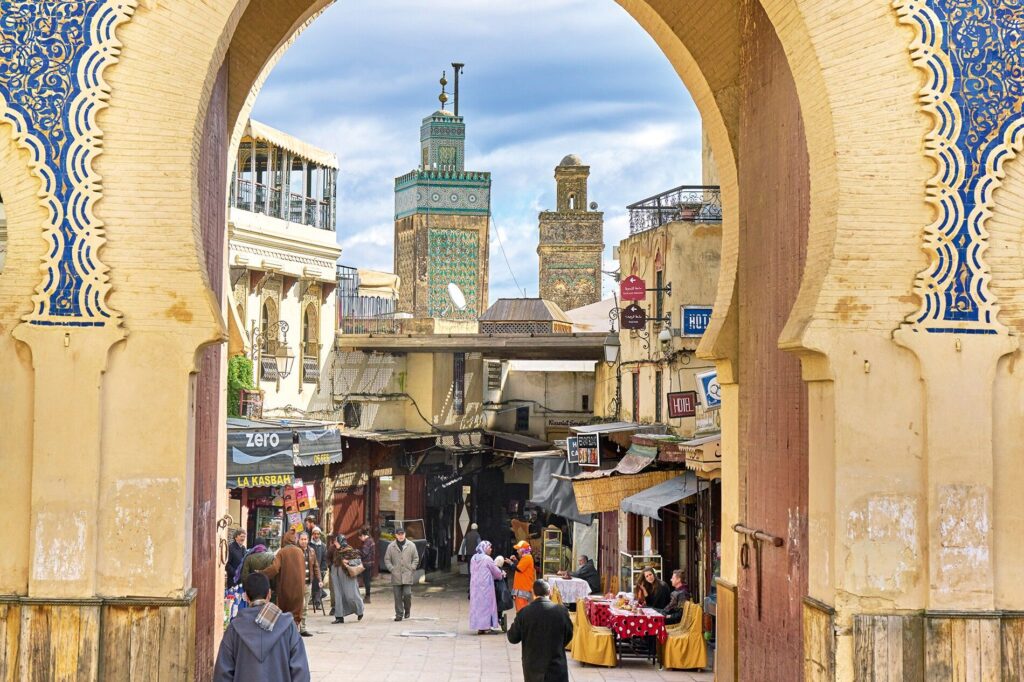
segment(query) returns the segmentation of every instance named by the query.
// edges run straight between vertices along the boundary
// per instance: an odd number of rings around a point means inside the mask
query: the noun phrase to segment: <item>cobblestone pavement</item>
[[[314,682],[357,678],[368,682],[445,681],[486,680],[490,682],[507,682],[523,679],[521,667],[521,647],[510,645],[503,635],[478,635],[468,627],[467,580],[456,577],[414,588],[412,619],[395,623],[390,586],[386,574],[374,585],[371,604],[367,605],[364,619],[358,622],[354,616],[347,617],[344,624],[334,625],[331,617],[318,614],[309,616],[308,628],[315,636],[304,639]],[[678,671],[659,671],[648,662],[628,659],[617,668],[584,667],[569,659],[570,679],[582,682],[644,680],[670,680],[678,682],[712,682],[713,673],[694,673]],[[446,633],[446,637],[403,637],[402,632],[430,630]]]

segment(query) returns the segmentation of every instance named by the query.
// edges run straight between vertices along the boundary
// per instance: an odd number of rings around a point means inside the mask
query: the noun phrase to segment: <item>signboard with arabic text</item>
[[[630,275],[620,282],[620,296],[623,301],[643,301],[646,297],[646,281],[634,275]]]
[[[622,329],[633,330],[639,330],[644,328],[647,322],[646,312],[639,306],[634,303],[621,310],[620,318],[620,325]]]

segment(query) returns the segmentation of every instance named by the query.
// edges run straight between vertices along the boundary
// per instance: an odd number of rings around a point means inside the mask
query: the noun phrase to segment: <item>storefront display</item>
[[[631,591],[633,587],[639,580],[643,571],[649,568],[654,570],[659,577],[663,579],[663,564],[661,555],[656,554],[644,555],[632,555],[620,551],[620,574],[619,587],[620,591]]]

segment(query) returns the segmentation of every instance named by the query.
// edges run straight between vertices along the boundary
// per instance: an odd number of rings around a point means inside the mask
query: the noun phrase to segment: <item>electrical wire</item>
[[[494,228],[494,232],[507,267],[512,278],[516,286],[516,288],[522,291],[524,298],[528,297],[525,289],[519,285],[518,281],[512,268],[503,245],[498,227],[491,216],[490,221]]]

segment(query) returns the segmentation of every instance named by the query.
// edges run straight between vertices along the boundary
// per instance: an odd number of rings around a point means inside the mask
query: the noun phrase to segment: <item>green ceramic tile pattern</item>
[[[479,267],[479,236],[476,231],[440,228],[431,228],[428,234],[428,253],[430,262],[428,303],[430,315],[470,319],[476,317],[477,287]],[[467,303],[466,309],[462,311],[454,311],[447,290],[448,283],[456,283],[464,293]]]

